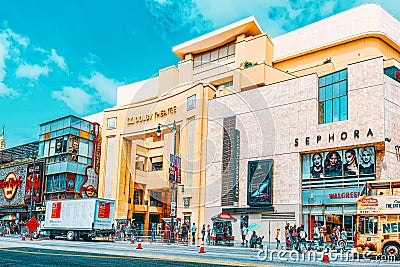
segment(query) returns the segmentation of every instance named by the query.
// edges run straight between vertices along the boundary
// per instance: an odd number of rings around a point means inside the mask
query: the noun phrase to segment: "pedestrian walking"
[[[201,232],[202,236],[202,242],[204,242],[204,240],[206,232],[206,228],[205,224],[203,224]]]
[[[207,226],[207,231],[206,229],[207,233],[207,239],[206,240],[207,244],[210,244],[211,240],[211,229],[209,223]]]
[[[194,222],[193,225],[191,229],[192,235],[192,244],[195,245],[195,236],[197,231],[197,227]]]
[[[181,228],[182,234],[182,242],[184,245],[188,245],[188,226],[184,223]]]
[[[282,245],[281,246],[282,236],[280,228],[278,226],[277,230],[276,237],[275,237],[277,245],[276,243],[276,249],[279,249],[279,246],[282,250],[283,246]]]
[[[248,246],[246,245],[248,245],[248,241],[247,241],[246,237],[248,230],[246,226],[247,225],[243,225],[242,232],[242,245]]]

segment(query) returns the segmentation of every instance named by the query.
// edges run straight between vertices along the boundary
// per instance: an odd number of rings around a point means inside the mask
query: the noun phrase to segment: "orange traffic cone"
[[[324,249],[322,262],[328,263],[330,262],[329,257],[328,249]]]
[[[133,237],[132,236],[131,243],[131,244],[135,244],[135,241]]]
[[[199,253],[206,253],[205,250],[204,241],[202,241],[200,247]]]
[[[25,235],[26,234],[22,234],[22,241],[25,241],[26,240]]]
[[[143,249],[142,246],[140,242],[139,241],[136,249]]]

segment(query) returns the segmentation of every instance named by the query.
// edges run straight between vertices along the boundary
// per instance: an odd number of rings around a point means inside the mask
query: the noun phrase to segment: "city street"
[[[79,241],[71,242],[63,240],[44,240],[24,241],[16,237],[0,237],[0,266],[14,266],[20,264],[27,266],[123,266],[311,266],[339,266],[353,266],[378,265],[370,259],[357,259],[353,260],[345,257],[341,257],[337,253],[330,255],[330,263],[321,263],[322,255],[318,254],[314,257],[307,254],[297,254],[292,251],[276,253],[271,261],[271,253],[266,259],[264,253],[259,253],[259,250],[240,247],[217,247],[205,246],[206,253],[199,253],[199,246],[191,246],[142,243],[143,249],[136,249],[137,245],[127,241],[105,242],[85,242]],[[382,266],[396,266],[399,264],[393,263],[378,262]]]

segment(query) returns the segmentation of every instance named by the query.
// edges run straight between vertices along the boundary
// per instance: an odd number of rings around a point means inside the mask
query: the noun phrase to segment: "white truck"
[[[114,200],[95,198],[86,198],[84,199],[52,200],[46,202],[46,209],[44,225],[40,227],[40,232],[47,232],[51,240],[58,236],[66,237],[69,241],[82,239],[88,241],[93,239],[99,236],[106,237],[114,233]]]

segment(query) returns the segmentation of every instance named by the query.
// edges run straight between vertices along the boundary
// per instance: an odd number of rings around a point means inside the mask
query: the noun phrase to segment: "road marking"
[[[134,257],[127,255],[85,255],[67,254],[63,254],[51,252],[29,251],[20,250],[16,249],[0,248],[0,251],[29,254],[38,255],[60,256],[69,257],[75,257],[92,258],[115,259],[138,260],[153,260],[160,261],[183,262],[198,262],[199,258],[191,258],[187,257],[183,258],[179,258],[171,256],[157,257],[158,258],[148,257],[149,258],[143,257]],[[256,267],[261,266],[265,267],[273,265],[268,265],[256,263],[252,263],[234,262],[219,260],[213,260],[201,259],[202,264],[222,265],[239,266],[243,266],[244,263],[247,266],[254,266]],[[148,256],[153,256],[152,254]]]

